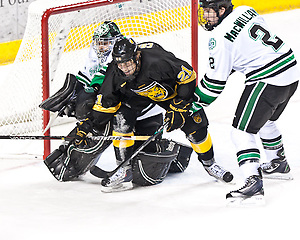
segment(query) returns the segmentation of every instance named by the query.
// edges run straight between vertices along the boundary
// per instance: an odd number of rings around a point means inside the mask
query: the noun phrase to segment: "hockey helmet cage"
[[[206,30],[209,31],[213,30],[216,26],[220,24],[224,18],[232,12],[233,8],[233,6],[231,0],[199,0],[198,19],[199,24]],[[209,8],[213,9],[216,13],[217,14],[218,20],[216,23],[211,23],[204,18],[204,10],[205,8]],[[223,15],[221,16],[219,16],[219,8],[220,10],[223,6],[225,9],[225,11]]]
[[[92,42],[92,46],[98,57],[98,58],[102,58],[105,56],[107,57],[111,52],[116,39],[122,38],[123,36],[121,33],[119,28],[114,22],[110,21],[106,21],[103,23],[98,27],[97,28],[94,33]]]
[[[136,61],[135,57],[137,53],[138,47],[135,41],[131,38],[125,38],[121,39],[118,39],[115,44],[113,48],[112,56],[115,63],[122,63],[128,61],[132,59],[135,61]]]

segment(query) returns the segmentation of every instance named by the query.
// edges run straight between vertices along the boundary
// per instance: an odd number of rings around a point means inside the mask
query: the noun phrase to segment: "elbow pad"
[[[176,98],[188,100],[192,98],[193,98],[194,93],[195,91],[196,83],[197,82],[193,81],[186,84],[182,84],[178,85],[177,92],[177,96]]]

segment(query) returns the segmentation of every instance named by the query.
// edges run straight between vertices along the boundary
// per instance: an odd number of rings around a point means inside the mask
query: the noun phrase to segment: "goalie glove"
[[[180,128],[184,125],[186,117],[190,116],[189,115],[189,110],[191,106],[191,104],[189,101],[185,100],[183,100],[173,99],[170,104],[169,107],[169,108],[166,112],[165,117],[165,121],[169,121],[168,127],[167,128],[167,132],[170,132],[176,129]]]
[[[85,140],[88,133],[92,131],[92,125],[93,127],[91,120],[89,120],[88,118],[78,123],[77,124],[76,130],[75,133],[75,139],[74,144],[77,146],[81,145],[82,146],[87,144]]]

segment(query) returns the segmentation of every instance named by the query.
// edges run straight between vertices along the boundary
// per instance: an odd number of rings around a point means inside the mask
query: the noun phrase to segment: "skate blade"
[[[289,173],[277,173],[267,174],[263,173],[263,178],[268,179],[286,180],[293,180],[293,176]]]
[[[256,196],[248,197],[249,198],[238,197],[230,198],[226,199],[227,203],[227,206],[232,207],[250,207],[261,206],[265,205],[265,200],[263,195],[254,195]]]
[[[106,193],[118,192],[130,190],[134,187],[133,186],[132,182],[125,182],[112,186],[107,186],[109,187],[102,186],[101,191],[101,192]]]

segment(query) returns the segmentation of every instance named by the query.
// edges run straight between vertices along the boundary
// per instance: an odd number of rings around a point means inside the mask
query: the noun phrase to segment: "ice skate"
[[[290,168],[285,156],[284,157],[284,153],[283,149],[282,149],[278,151],[277,156],[280,158],[274,159],[270,162],[264,163],[260,166],[262,170],[264,179],[265,178],[272,179],[291,180],[293,179],[293,178],[290,172]]]
[[[230,206],[253,206],[262,205],[265,203],[264,198],[264,193],[262,177],[257,175],[254,175],[247,178],[244,186],[237,190],[233,191],[232,191],[226,195],[227,204]]]
[[[103,179],[101,183],[102,186],[101,191],[106,193],[124,191],[129,190],[133,188],[132,179],[133,179],[132,170],[131,166],[124,166],[126,167],[121,167],[118,171],[111,176],[111,177]]]
[[[220,166],[215,163],[213,163],[210,167],[204,166],[205,170],[207,171],[210,176],[214,177],[218,180],[219,180],[223,181],[227,183],[231,182],[233,178],[233,175],[228,171],[224,169]]]

